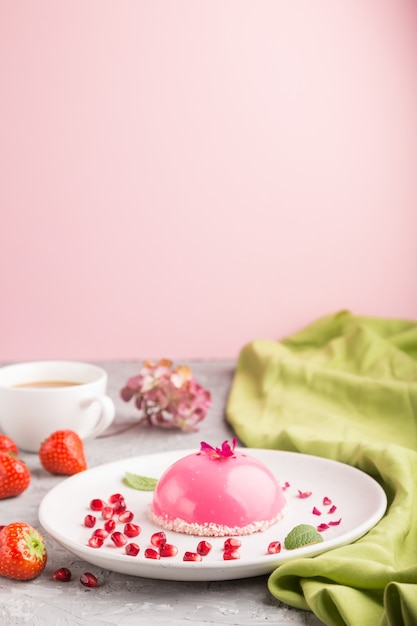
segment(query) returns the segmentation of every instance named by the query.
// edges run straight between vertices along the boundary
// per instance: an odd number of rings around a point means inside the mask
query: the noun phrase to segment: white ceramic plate
[[[196,450],[174,451],[132,458],[103,465],[72,476],[64,480],[44,497],[39,509],[39,520],[46,531],[59,543],[84,561],[109,570],[135,576],[169,580],[190,581],[228,580],[268,574],[285,561],[301,557],[312,556],[355,541],[372,528],[384,515],[387,503],[385,493],[378,483],[368,475],[350,466],[318,457],[288,452],[244,448],[246,452],[263,461],[275,474],[282,486],[287,482],[288,511],[285,517],[265,531],[241,538],[240,560],[223,561],[223,546],[225,538],[209,538],[213,550],[200,562],[182,561],[184,551],[195,551],[200,538],[166,531],[168,542],[178,547],[177,556],[152,560],[144,557],[145,548],[152,547],[149,542],[150,536],[161,529],[149,521],[147,513],[153,492],[137,491],[126,486],[122,481],[126,471],[145,476],[157,478],[175,461]],[[91,548],[86,544],[93,531],[83,525],[85,515],[92,512],[88,506],[93,498],[108,499],[112,493],[123,493],[129,510],[135,514],[134,520],[142,529],[140,536],[131,540],[139,544],[141,552],[135,557],[125,555],[124,548],[116,548],[108,538],[101,548]],[[293,527],[301,523],[317,526],[323,523],[336,522],[340,519],[340,523],[322,531],[323,542],[291,550],[284,549],[284,538]],[[282,544],[281,553],[273,555],[266,553],[269,543],[277,540]],[[300,498],[299,492],[312,492],[309,497]],[[99,512],[96,527],[104,525]],[[332,500],[332,505],[322,503],[325,498]],[[337,508],[333,513],[329,513],[331,505]],[[322,515],[313,514],[314,506]],[[118,523],[118,529],[123,531],[123,525]]]

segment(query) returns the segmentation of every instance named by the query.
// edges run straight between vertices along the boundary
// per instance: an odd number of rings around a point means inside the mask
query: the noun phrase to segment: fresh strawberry
[[[17,458],[14,454],[6,452],[0,452],[0,499],[7,498],[20,495],[29,486],[31,478],[30,471],[23,461]]]
[[[47,559],[47,554],[45,542],[43,537],[38,531],[28,524],[23,522],[15,522],[5,526],[0,532],[0,575],[9,578],[17,580],[29,580],[38,576],[45,567]]]
[[[0,452],[12,452],[13,454],[18,455],[19,450],[15,442],[9,437],[3,434],[0,434]]]
[[[41,445],[39,451],[39,458],[42,465],[46,470],[54,474],[71,475],[78,473],[87,469],[87,465],[84,453],[84,447],[81,439],[78,434],[71,430],[63,430],[52,433]]]

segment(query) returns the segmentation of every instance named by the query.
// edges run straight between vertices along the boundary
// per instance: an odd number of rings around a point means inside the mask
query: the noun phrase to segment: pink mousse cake
[[[203,442],[200,451],[186,456],[172,464],[161,477],[156,486],[150,510],[150,518],[156,524],[166,529],[191,535],[208,536],[246,535],[264,530],[281,518],[286,510],[286,498],[277,480],[270,470],[260,461],[243,451],[235,451],[236,438],[231,447],[226,440],[220,448],[214,448]]]

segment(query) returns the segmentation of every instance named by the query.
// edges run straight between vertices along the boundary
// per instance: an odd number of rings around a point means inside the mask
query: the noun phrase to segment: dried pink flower
[[[217,460],[224,460],[233,457],[237,442],[237,438],[235,437],[232,442],[232,446],[231,447],[227,440],[222,443],[222,447],[220,448],[217,447],[215,448],[205,442],[201,442],[200,446],[200,452],[205,454],[212,459]]]
[[[312,493],[311,491],[304,491],[298,490],[298,496],[299,498],[304,499],[309,497],[313,494]]]
[[[316,528],[318,532],[322,532],[328,529],[329,527],[329,525],[324,523],[321,524],[316,527]]]
[[[142,414],[142,419],[147,421],[151,425],[167,428],[177,428],[185,432],[198,431],[197,424],[204,419],[211,404],[211,393],[196,382],[189,367],[180,365],[174,368],[172,361],[164,358],[155,363],[145,361],[139,374],[129,378],[120,392],[121,398],[127,402],[134,399],[135,405]]]

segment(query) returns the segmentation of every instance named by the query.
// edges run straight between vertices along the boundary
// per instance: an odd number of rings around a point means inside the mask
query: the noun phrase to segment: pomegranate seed
[[[151,544],[156,547],[160,547],[166,543],[166,534],[162,531],[152,534],[152,535],[150,539]]]
[[[269,554],[276,554],[280,553],[281,549],[281,543],[278,541],[273,541],[268,545],[268,549],[267,550]]]
[[[177,547],[172,544],[166,543],[165,543],[159,547],[159,553],[161,557],[171,557],[175,556],[178,552],[178,551]]]
[[[201,556],[205,556],[211,551],[212,547],[212,546],[208,541],[204,540],[201,540],[197,546],[197,553],[201,555]]]
[[[194,552],[186,551],[183,556],[183,561],[202,561],[202,556],[196,552]]]
[[[131,538],[139,535],[141,531],[141,527],[137,525],[129,522],[129,523],[125,524],[124,529],[124,533],[127,537]]]
[[[323,500],[323,505],[327,505],[325,506],[332,504],[332,502],[330,498],[326,497],[324,497]]]
[[[329,508],[328,512],[329,514],[333,514],[337,509],[338,508],[334,505],[333,505]]]
[[[145,558],[153,559],[157,560],[160,559],[160,555],[159,554],[155,549],[151,548],[147,548],[145,551],[144,556],[145,554]]]
[[[109,498],[109,503],[114,504],[121,500],[124,500],[124,498],[122,494],[118,493],[113,493]]]
[[[90,502],[90,506],[91,510],[95,511],[99,511],[103,509],[105,505],[104,501],[100,499],[94,499]]]
[[[99,528],[93,531],[92,537],[98,537],[104,540],[105,539],[107,538],[109,534],[108,531],[103,528]]]
[[[114,519],[110,518],[111,519],[106,520],[104,524],[104,529],[109,533],[113,532],[114,531],[116,527],[116,523]]]
[[[123,500],[118,502],[113,506],[113,507],[115,514],[120,514],[126,511],[127,507],[125,501]]]
[[[130,556],[135,556],[138,554],[140,550],[139,546],[135,543],[130,543],[126,545],[125,550],[126,554]]]
[[[86,527],[93,528],[96,523],[96,517],[92,515],[89,514],[85,516],[84,520],[84,524]]]
[[[133,521],[134,515],[131,511],[125,510],[120,514],[118,518],[121,523],[125,523]]]
[[[84,586],[93,588],[98,586],[98,581],[96,577],[91,573],[88,572],[81,575],[80,580],[81,584],[85,585]]]
[[[93,548],[99,548],[103,545],[104,539],[100,537],[96,536],[92,536],[88,541],[88,545]]]
[[[223,559],[226,560],[236,560],[240,559],[240,555],[238,551],[239,550],[225,550],[223,554]]]
[[[54,572],[53,575],[53,579],[60,582],[69,582],[71,579],[71,572],[68,568],[64,567],[62,567]]]
[[[241,541],[238,539],[233,537],[225,540],[224,545],[224,550],[234,550],[240,547],[241,547]]]
[[[114,513],[114,511],[112,507],[105,506],[102,510],[102,518],[105,520],[107,520],[113,517]]]
[[[120,532],[116,531],[112,533],[111,538],[116,547],[121,547],[126,545],[127,541],[126,537]]]

